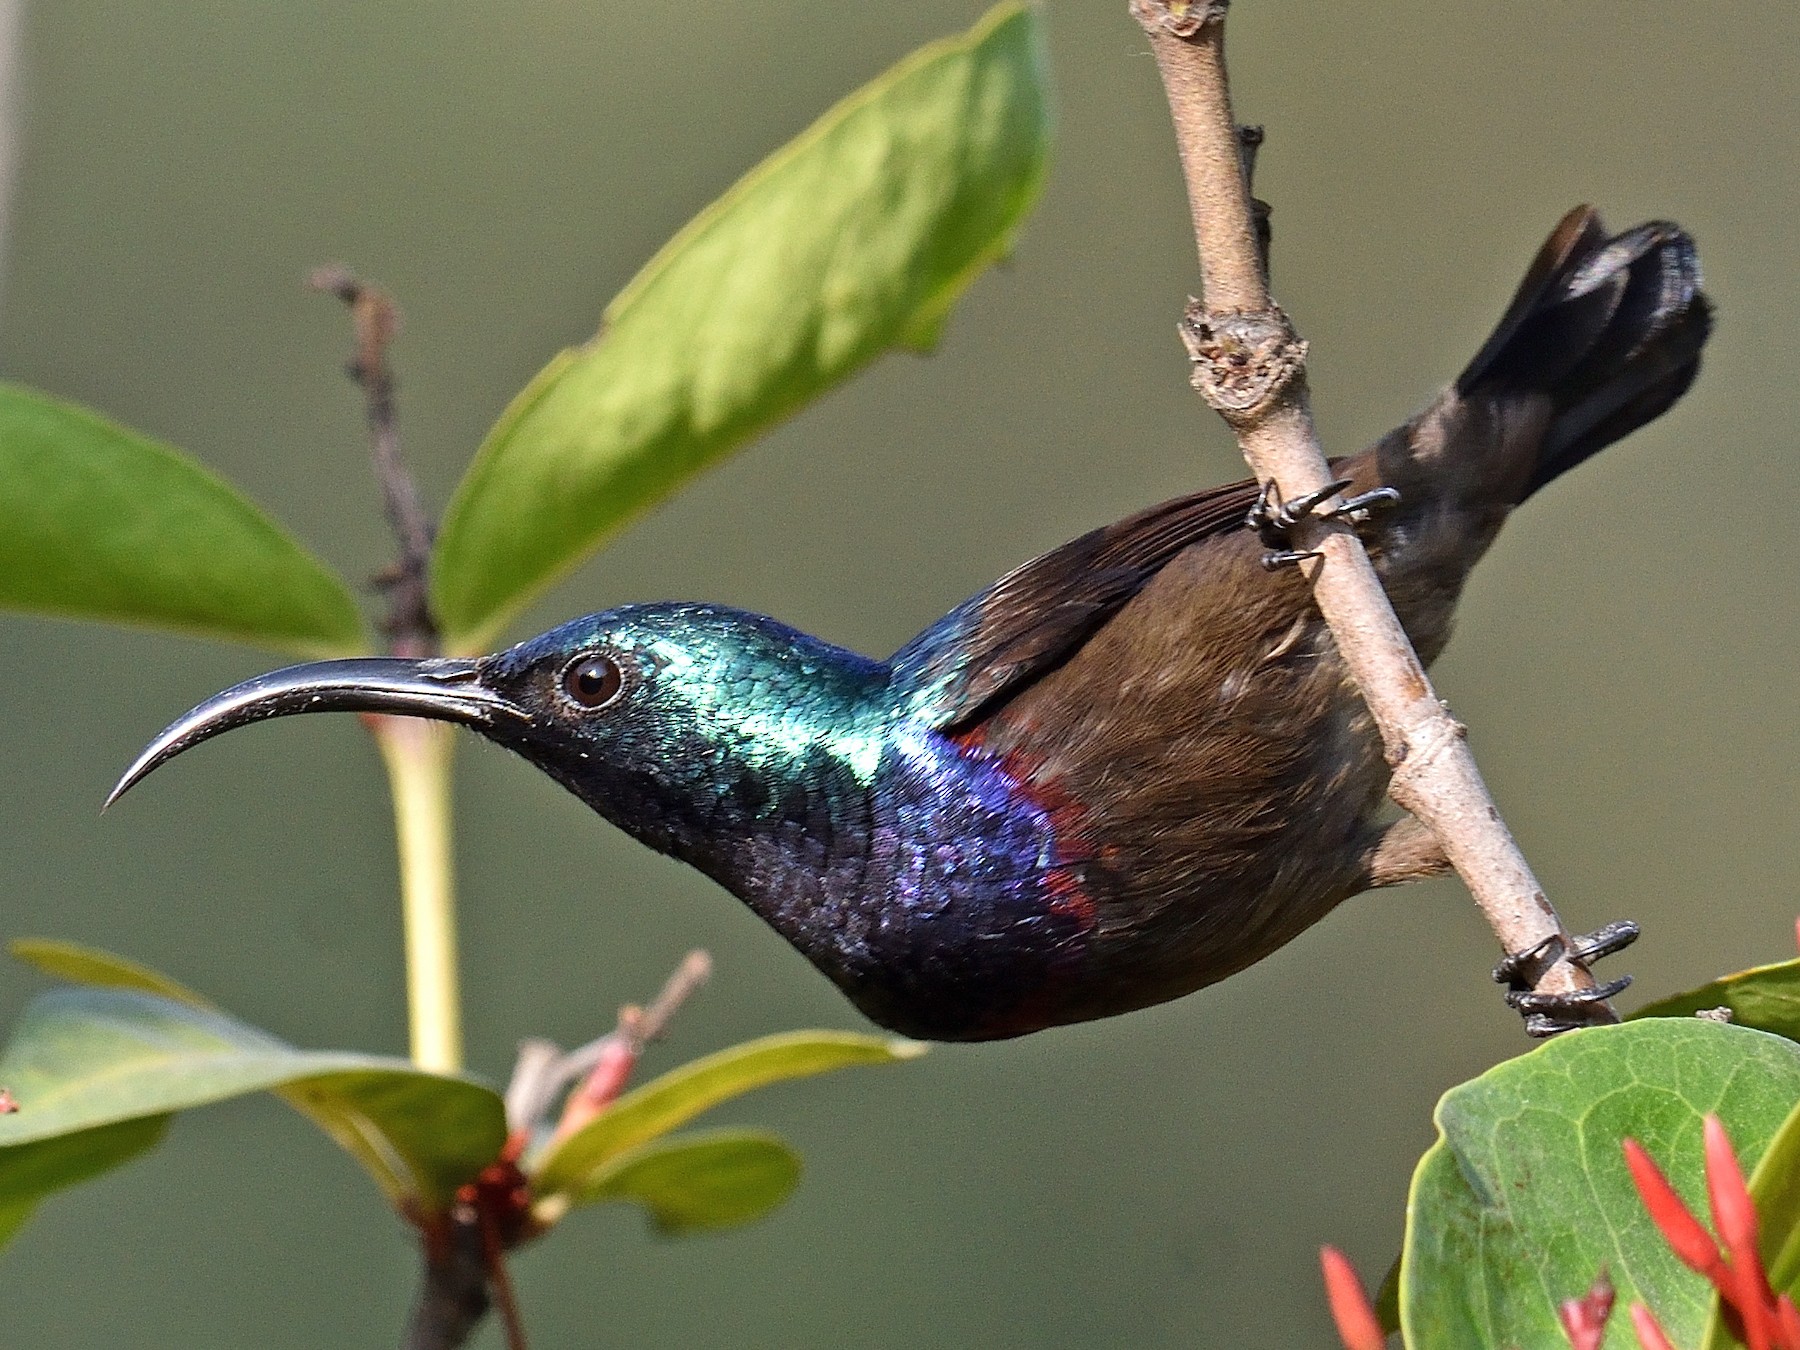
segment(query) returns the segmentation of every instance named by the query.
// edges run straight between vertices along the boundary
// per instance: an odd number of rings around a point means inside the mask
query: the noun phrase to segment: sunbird
[[[696,867],[744,901],[878,1024],[918,1039],[1001,1039],[1150,1006],[1217,982],[1277,950],[1351,896],[1446,870],[1431,833],[1383,805],[1390,774],[1375,727],[1280,536],[1302,510],[1350,511],[1406,630],[1426,663],[1443,651],[1463,583],[1514,507],[1563,473],[1670,408],[1693,382],[1711,323],[1693,240],[1673,223],[1652,222],[1611,237],[1591,207],[1572,210],[1545,241],[1494,332],[1449,388],[1366,451],[1333,462],[1341,496],[1281,505],[1256,481],[1235,482],[1156,505],[1025,563],[951,611],[881,662],[748,612],[702,603],[632,604],[581,617],[499,653],[478,658],[325,660],[277,670],[215,695],[164,730],[124,775],[109,802],[175,755],[226,730],[276,716],[333,711],[408,715],[462,724],[528,760],[639,841]]]

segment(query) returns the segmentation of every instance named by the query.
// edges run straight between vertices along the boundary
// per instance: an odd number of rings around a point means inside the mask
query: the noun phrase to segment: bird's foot
[[[1527,1034],[1537,1038],[1550,1037],[1586,1024],[1582,1014],[1594,1005],[1610,1000],[1631,985],[1630,975],[1590,989],[1557,993],[1540,993],[1530,986],[1562,956],[1582,966],[1627,948],[1641,934],[1637,923],[1621,919],[1589,934],[1573,938],[1565,948],[1560,935],[1552,935],[1527,950],[1505,956],[1492,972],[1496,982],[1511,986],[1505,997],[1507,1004],[1524,1015]]]
[[[1316,551],[1287,548],[1292,527],[1316,511],[1320,519],[1344,519],[1356,524],[1366,523],[1372,510],[1391,506],[1399,502],[1400,494],[1394,488],[1382,487],[1349,498],[1326,510],[1317,510],[1323,503],[1351,485],[1351,479],[1337,479],[1321,488],[1290,500],[1283,500],[1273,479],[1264,483],[1246,518],[1246,525],[1257,533],[1269,550],[1262,559],[1263,566],[1271,572],[1321,555]]]
[[[1401,502],[1401,495],[1398,490],[1390,487],[1379,487],[1347,499],[1335,507],[1322,513],[1322,519],[1345,519],[1354,524],[1362,524],[1368,521],[1372,512],[1378,509],[1389,509]]]
[[[1623,950],[1636,941],[1642,931],[1634,921],[1622,920],[1608,924],[1592,933],[1571,939],[1566,951],[1562,948],[1560,935],[1553,934],[1526,950],[1506,955],[1495,967],[1493,977],[1496,982],[1527,989],[1531,974],[1539,975],[1565,953],[1572,962],[1586,964]]]
[[[1543,1040],[1590,1024],[1582,1014],[1593,1005],[1605,1002],[1623,992],[1632,982],[1629,975],[1610,982],[1590,989],[1551,994],[1526,991],[1509,992],[1505,997],[1508,1005],[1524,1015],[1526,1035]]]
[[[1317,490],[1289,500],[1284,500],[1276,483],[1272,478],[1262,484],[1257,498],[1247,514],[1246,522],[1270,549],[1278,549],[1287,542],[1288,532],[1321,504],[1350,485],[1350,479],[1337,479]]]
[[[1266,551],[1260,561],[1265,570],[1274,571],[1287,566],[1293,566],[1310,559],[1322,557],[1322,553],[1317,550],[1298,550],[1283,549]]]

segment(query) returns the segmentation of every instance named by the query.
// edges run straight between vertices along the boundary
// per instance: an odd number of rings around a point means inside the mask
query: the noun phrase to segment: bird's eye
[[[566,669],[562,678],[562,688],[565,695],[578,706],[588,709],[599,709],[612,702],[619,695],[623,682],[622,673],[617,663],[605,656],[591,655],[577,660]]]

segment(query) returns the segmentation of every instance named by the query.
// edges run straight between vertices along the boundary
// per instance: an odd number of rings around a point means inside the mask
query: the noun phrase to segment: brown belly
[[[1096,1007],[1066,1017],[1102,1016],[1160,1002],[1224,978],[1276,950],[1355,892],[1378,827],[1388,776],[1377,734],[1298,575],[1263,570],[1259,540],[1242,530],[1205,541],[1180,555],[1062,666],[1009,702],[985,727],[987,745],[1031,761],[1043,789],[1081,803],[1093,858],[1083,865],[1083,889],[1095,902],[1098,924],[1086,980]]]

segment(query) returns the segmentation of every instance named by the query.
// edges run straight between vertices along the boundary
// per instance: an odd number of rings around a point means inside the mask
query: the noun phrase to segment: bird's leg
[[[1262,559],[1263,567],[1271,571],[1320,556],[1317,551],[1287,548],[1288,535],[1293,526],[1320,507],[1324,502],[1351,485],[1352,479],[1337,479],[1321,488],[1290,500],[1283,501],[1274,480],[1265,481],[1246,518],[1247,525],[1257,533],[1269,550]],[[1373,509],[1392,506],[1400,500],[1399,491],[1388,487],[1380,487],[1347,499],[1317,514],[1323,519],[1346,519],[1355,524],[1365,523]]]
[[[1451,870],[1451,865],[1435,835],[1415,817],[1405,815],[1385,827],[1362,859],[1363,877],[1359,890],[1381,888],[1441,875]]]
[[[1271,478],[1263,483],[1256,500],[1246,515],[1246,525],[1257,533],[1267,548],[1261,560],[1262,566],[1271,571],[1321,556],[1317,550],[1299,550],[1283,547],[1288,541],[1288,532],[1310,509],[1345,486],[1349,480],[1334,482],[1317,491],[1288,502],[1283,501],[1277,483]]]
[[[1247,514],[1246,522],[1270,549],[1278,549],[1287,541],[1288,531],[1323,502],[1352,484],[1350,479],[1335,480],[1321,488],[1288,501],[1284,500],[1276,483],[1271,479],[1263,483],[1256,500]]]
[[[1560,936],[1554,934],[1524,951],[1505,956],[1493,971],[1495,982],[1509,985],[1506,1004],[1525,1015],[1527,1034],[1539,1038],[1555,1035],[1583,1024],[1578,1014],[1592,1005],[1612,999],[1631,984],[1629,975],[1592,989],[1562,993],[1538,993],[1530,987],[1538,976],[1565,953],[1575,963],[1585,965],[1628,947],[1640,935],[1638,924],[1624,920],[1613,922],[1592,933],[1571,939],[1566,949]]]
[[[1567,954],[1571,960],[1584,964],[1621,951],[1630,946],[1640,935],[1640,927],[1630,919],[1611,923],[1592,933],[1571,939]],[[1562,952],[1551,953],[1561,940],[1554,933],[1531,948],[1505,956],[1496,966],[1493,973],[1494,981],[1524,988],[1528,987],[1527,974],[1534,967],[1548,967]]]

